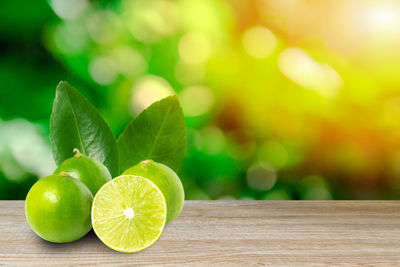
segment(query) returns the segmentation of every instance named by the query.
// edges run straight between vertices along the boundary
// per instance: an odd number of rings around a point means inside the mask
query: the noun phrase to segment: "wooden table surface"
[[[400,201],[186,201],[182,216],[167,226],[161,238],[155,245],[139,253],[127,254],[116,252],[103,245],[93,232],[73,243],[53,244],[40,239],[31,230],[25,220],[23,201],[0,201],[0,264],[21,265],[93,265],[97,264],[124,265],[197,266],[255,266],[259,265],[282,266],[318,266],[322,265],[363,266],[400,266]]]

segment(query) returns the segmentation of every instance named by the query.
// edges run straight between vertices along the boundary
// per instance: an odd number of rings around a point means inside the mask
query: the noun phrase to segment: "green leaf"
[[[53,104],[53,109],[50,121],[50,134],[53,156],[58,165],[68,158],[72,157],[74,148],[76,148],[83,154],[99,161],[105,165],[113,176],[119,175],[119,159],[118,150],[115,138],[111,130],[94,106],[75,89],[66,82],[61,81],[57,87],[56,92],[56,97]]]
[[[187,132],[185,123],[183,113],[176,96],[170,96],[158,102],[154,103],[136,118],[128,124],[124,131],[120,136],[118,140],[118,145],[121,162],[121,171],[124,171],[143,160],[150,159],[164,164],[177,171],[181,164],[186,152],[187,142]]]

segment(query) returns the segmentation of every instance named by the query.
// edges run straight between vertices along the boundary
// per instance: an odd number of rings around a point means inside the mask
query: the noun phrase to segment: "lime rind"
[[[98,192],[95,197],[93,202],[91,215],[93,228],[95,233],[104,244],[114,250],[128,253],[137,252],[147,248],[154,244],[160,237],[166,224],[167,212],[167,207],[165,198],[161,190],[151,181],[141,176],[129,175],[122,175],[106,183]]]

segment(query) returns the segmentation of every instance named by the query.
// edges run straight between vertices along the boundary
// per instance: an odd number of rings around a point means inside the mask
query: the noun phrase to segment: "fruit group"
[[[59,174],[62,172],[68,173],[72,177],[78,179],[82,182],[87,186],[94,196],[97,192],[104,184],[112,179],[112,177],[108,169],[103,164],[96,160],[85,156],[81,154],[77,149],[74,157],[66,160],[55,170],[54,174]]]
[[[26,218],[30,226],[37,235],[48,241],[57,243],[70,242],[78,239],[84,236],[91,228],[91,224],[90,215],[93,198],[92,194],[88,188],[81,182],[77,179],[71,177],[67,174],[63,173],[59,175],[51,175],[41,179],[34,184],[28,193],[25,204],[25,210]]]
[[[134,175],[141,176],[145,177],[153,182],[163,193],[165,197],[167,204],[167,223],[172,221],[179,216],[183,208],[184,200],[184,192],[182,184],[179,178],[174,171],[165,165],[160,163],[157,163],[151,160],[145,160],[127,170],[122,174],[127,175]]]
[[[107,183],[99,190],[94,199],[92,207],[92,222],[94,231],[99,238],[104,244],[113,249],[122,252],[136,252],[144,249],[152,245],[158,240],[162,233],[166,223],[167,209],[166,202],[163,194],[157,186],[149,180],[143,177],[131,175],[123,175],[114,179]]]

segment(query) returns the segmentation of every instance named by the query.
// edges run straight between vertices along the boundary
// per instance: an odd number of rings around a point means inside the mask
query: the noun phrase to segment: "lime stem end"
[[[81,152],[76,148],[74,148],[73,151],[74,155],[75,153],[74,157],[77,158],[82,156]]]

